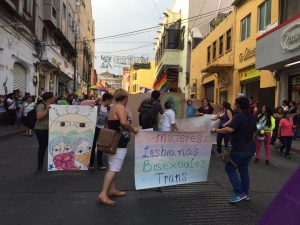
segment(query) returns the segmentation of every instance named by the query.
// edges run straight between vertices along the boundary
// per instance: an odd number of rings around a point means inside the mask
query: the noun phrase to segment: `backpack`
[[[36,108],[28,112],[27,116],[28,120],[28,128],[30,129],[34,129],[37,119],[36,113],[37,114]],[[46,105],[45,103],[41,103],[39,104],[43,104],[46,110]]]
[[[154,128],[153,127],[155,116],[155,112],[154,107],[155,101],[151,99],[146,99],[148,100],[143,101],[140,107],[139,121],[139,125],[144,129]]]

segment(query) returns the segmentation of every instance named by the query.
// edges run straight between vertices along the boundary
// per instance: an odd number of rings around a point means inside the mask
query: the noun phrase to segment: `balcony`
[[[160,59],[157,63],[157,71],[155,72],[159,73],[159,72],[163,67],[165,65],[176,65],[176,66],[180,65],[180,50],[178,49],[165,49],[163,53],[163,54]]]
[[[45,46],[44,49],[42,57],[42,60],[49,63],[56,68],[57,68],[71,79],[73,79],[74,68],[59,52],[59,50],[52,46]]]
[[[59,12],[54,6],[52,0],[45,0],[43,6],[43,12],[44,18],[43,18],[46,24],[53,28],[58,28],[58,22]]]

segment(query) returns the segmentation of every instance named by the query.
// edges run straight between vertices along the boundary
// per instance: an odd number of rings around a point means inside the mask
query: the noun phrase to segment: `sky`
[[[113,35],[125,33],[142,29],[155,26],[162,22],[162,14],[166,8],[171,8],[173,4],[174,0],[92,0],[93,16],[95,23],[95,38],[101,38]],[[95,43],[95,68],[98,73],[107,71],[120,75],[122,74],[122,66],[124,65],[114,63],[118,57],[123,56],[130,58],[130,56],[137,57],[142,57],[152,59],[154,58],[154,48],[155,38],[157,35],[158,28],[146,33],[120,38],[111,38],[96,40]],[[100,57],[107,58],[111,57],[111,63],[112,69],[101,68],[102,64],[107,65]]]

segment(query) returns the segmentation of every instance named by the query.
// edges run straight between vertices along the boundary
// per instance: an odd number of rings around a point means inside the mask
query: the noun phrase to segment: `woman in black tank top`
[[[121,197],[126,195],[126,193],[117,189],[115,183],[116,175],[120,172],[124,159],[126,155],[128,142],[130,141],[131,136],[131,132],[136,134],[138,131],[137,127],[132,126],[128,120],[128,114],[126,110],[126,105],[128,101],[128,94],[124,89],[119,89],[115,91],[115,96],[116,103],[111,109],[109,113],[108,120],[107,124],[109,129],[115,130],[121,134],[121,138],[119,142],[116,154],[108,154],[108,160],[109,168],[105,175],[103,184],[101,192],[97,197],[97,201],[102,204],[110,206],[115,205],[115,202],[110,199],[111,196],[117,197]]]

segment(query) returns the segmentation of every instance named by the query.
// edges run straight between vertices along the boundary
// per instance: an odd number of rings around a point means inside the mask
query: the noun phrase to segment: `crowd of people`
[[[230,202],[237,202],[245,199],[249,200],[249,182],[248,166],[251,159],[255,154],[255,162],[259,163],[261,146],[264,146],[266,155],[265,160],[267,166],[270,162],[270,146],[280,142],[280,154],[290,159],[290,152],[293,139],[297,137],[296,129],[298,112],[295,102],[283,101],[281,105],[273,112],[267,105],[263,105],[260,110],[253,98],[240,97],[236,99],[233,109],[228,102],[223,102],[217,110],[212,105],[210,99],[204,98],[201,105],[197,110],[193,105],[192,99],[187,101],[185,116],[189,118],[210,115],[212,120],[219,121],[218,129],[212,129],[211,132],[217,134],[217,157],[224,157],[224,151],[230,150],[230,159],[226,164],[225,168],[234,191]],[[99,132],[105,127],[120,132],[121,138],[116,153],[108,156],[108,165],[101,191],[97,197],[98,202],[105,205],[114,205],[115,201],[111,200],[111,196],[120,197],[127,194],[117,189],[115,181],[117,175],[121,170],[127,150],[127,146],[131,137],[131,133],[137,134],[139,129],[131,124],[132,114],[127,105],[128,99],[128,93],[122,89],[117,89],[114,94],[106,93],[99,99],[86,95],[81,99],[75,94],[64,97],[56,97],[50,92],[43,92],[41,97],[31,96],[28,92],[23,96],[20,90],[7,95],[2,103],[7,114],[7,121],[10,126],[19,126],[21,122],[25,125],[24,135],[32,137],[34,128],[38,141],[37,173],[42,172],[44,160],[48,145],[49,127],[49,111],[51,104],[66,105],[83,105],[98,106],[97,120],[89,167],[90,171],[96,169],[102,170],[106,169],[101,150],[96,148]],[[160,91],[153,91],[150,98],[143,101],[138,109],[139,115],[139,124],[143,129],[168,132],[181,130],[176,123],[175,114],[172,101],[166,101],[163,108],[160,102]],[[112,106],[113,99],[115,102]]]

